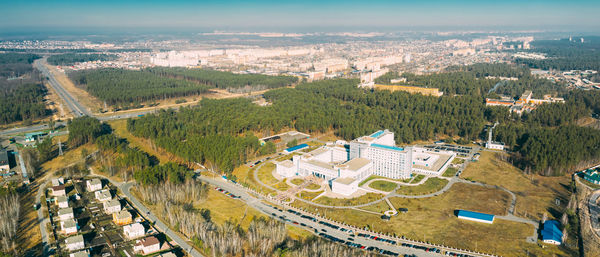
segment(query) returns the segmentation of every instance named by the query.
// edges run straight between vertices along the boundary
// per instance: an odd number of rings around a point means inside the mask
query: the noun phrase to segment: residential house
[[[86,182],[87,190],[90,192],[95,192],[93,191],[101,190],[102,188],[102,183],[100,179],[94,178],[96,179],[88,180]]]
[[[59,220],[75,219],[74,218],[74,213],[72,208],[63,208],[58,210],[58,214]]]
[[[140,252],[146,255],[160,251],[160,242],[157,238],[153,236],[149,236],[149,237],[139,240],[137,240],[135,245],[134,246],[134,251],[136,252]]]
[[[55,200],[59,208],[68,208],[69,206],[68,198],[65,196],[59,196],[55,198]]]
[[[52,196],[66,196],[66,192],[65,185],[59,185],[57,186],[53,186],[52,189]]]
[[[132,217],[131,213],[127,210],[124,209],[117,213],[113,213],[113,222],[118,225],[126,225],[131,223],[132,221]]]
[[[110,214],[119,212],[121,209],[121,205],[118,199],[113,199],[103,203],[103,207],[106,214]]]
[[[125,235],[127,238],[132,239],[140,237],[144,235],[145,235],[145,229],[143,225],[139,223],[134,223],[132,224],[123,226],[123,231]]]
[[[103,202],[108,201],[112,199],[112,196],[109,190],[107,189],[102,189],[104,190],[96,191],[95,193],[95,197],[98,201]]]
[[[56,178],[52,179],[52,186],[56,186],[63,185],[64,183],[64,178],[60,177],[62,178]]]
[[[66,219],[68,220],[63,220],[60,222],[61,226],[61,232],[68,235],[69,234],[73,234],[77,233],[79,228],[76,221],[73,219]]]
[[[90,257],[89,251],[87,250],[82,250],[84,251],[80,251],[73,253],[70,254],[69,257]]]
[[[78,250],[85,248],[85,245],[83,235],[77,235],[75,236],[70,237],[66,239],[65,240],[65,246],[69,251],[73,251]]]

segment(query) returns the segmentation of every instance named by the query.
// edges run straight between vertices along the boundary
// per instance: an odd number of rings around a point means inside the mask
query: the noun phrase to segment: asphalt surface
[[[46,229],[46,225],[49,220],[49,219],[44,217],[43,210],[42,206],[46,206],[45,205],[41,205],[39,209],[37,211],[38,221],[40,225],[41,236],[42,238],[43,252],[42,256],[47,256],[49,248],[48,239],[48,234]],[[40,185],[39,186],[38,191],[36,196],[37,202],[37,203],[41,204],[41,199],[43,192],[44,194],[44,189],[49,181],[47,181]]]
[[[214,179],[203,176],[198,176],[197,179],[211,185],[224,189],[233,194],[241,197],[240,199],[250,206],[262,212],[263,213],[288,224],[302,228],[315,233],[315,228],[317,234],[322,232],[329,235],[345,241],[349,238],[353,238],[352,242],[360,244],[366,247],[372,246],[381,249],[401,254],[414,254],[418,256],[430,257],[437,256],[443,256],[442,254],[427,252],[417,249],[399,246],[400,242],[409,242],[414,245],[416,243],[408,241],[403,241],[399,239],[391,239],[398,242],[397,246],[383,242],[356,236],[351,237],[350,233],[344,232],[338,229],[334,229],[310,220],[303,218],[298,215],[288,212],[283,208],[276,209],[271,205],[260,199],[250,195],[245,188],[223,179]],[[312,216],[318,220],[326,221],[333,224],[333,222]],[[375,233],[370,233],[366,232],[370,235],[379,236]],[[346,229],[355,230],[354,228],[346,227]],[[303,223],[307,226],[299,225]],[[284,216],[283,220],[280,216]]]
[[[46,58],[39,59],[34,62],[34,66],[48,78],[48,81],[51,86],[64,101],[67,106],[72,112],[75,117],[79,117],[87,115],[88,116],[92,116],[92,113],[83,106],[72,97],[62,86],[55,78],[44,64],[46,63]]]

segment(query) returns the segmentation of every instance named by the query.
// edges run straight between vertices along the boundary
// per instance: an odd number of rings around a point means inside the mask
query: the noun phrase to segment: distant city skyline
[[[226,0],[222,1],[189,1],[185,0],[163,1],[118,1],[112,0],[98,1],[94,0],[86,1],[59,0],[55,1],[32,0],[4,3],[0,11],[0,28],[8,29],[29,28],[48,29],[97,28],[169,28],[192,29],[264,29],[292,30],[300,28],[336,28],[350,30],[375,27],[384,29],[393,27],[416,28],[430,27],[495,28],[509,27],[515,28],[561,29],[578,27],[595,30],[600,22],[600,1],[560,1],[556,0],[540,1],[518,1],[514,0],[502,1],[471,0],[451,1],[436,0],[420,1],[400,1],[383,0],[361,1],[350,0],[344,1],[316,1],[312,0],[300,1],[273,1],[269,0],[251,1]]]

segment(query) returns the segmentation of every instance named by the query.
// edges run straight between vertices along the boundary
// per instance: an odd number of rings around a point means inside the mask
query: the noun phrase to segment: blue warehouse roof
[[[371,146],[385,149],[399,151],[403,151],[404,149],[400,147],[392,146],[377,144],[371,144]]]
[[[457,216],[460,217],[465,217],[475,219],[484,220],[488,221],[493,222],[494,218],[494,215],[476,212],[469,211],[465,210],[459,210]]]
[[[558,221],[554,220],[546,220],[548,221],[544,222],[542,233],[542,239],[545,240],[553,240],[558,242],[562,242],[562,238],[563,234],[559,228],[560,225]]]
[[[287,152],[291,152],[304,148],[309,146],[306,144],[299,144],[301,145],[297,145],[286,149]]]

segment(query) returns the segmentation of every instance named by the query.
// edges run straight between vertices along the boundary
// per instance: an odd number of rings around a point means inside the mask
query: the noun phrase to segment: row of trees
[[[231,72],[227,72],[204,69],[171,68],[170,68],[155,68],[148,70],[161,76],[175,77],[198,82],[202,84],[213,86],[217,88],[228,89],[242,88],[248,86],[253,87],[264,86],[260,89],[268,89],[292,85],[298,81],[298,77],[288,76],[272,76],[260,74],[235,74]]]
[[[66,66],[81,62],[98,61],[109,61],[114,60],[118,57],[116,55],[108,54],[95,54],[69,53],[53,55],[51,55],[47,60],[48,63],[54,65],[64,65]]]
[[[199,84],[194,82],[178,79],[159,76],[152,72],[145,70],[140,71],[106,68],[108,69],[89,70],[85,70],[74,72],[69,75],[72,80],[76,84],[107,103],[111,105],[128,105],[132,103],[137,103],[149,101],[153,101],[173,97],[190,96],[197,95],[208,92],[209,86]]]

